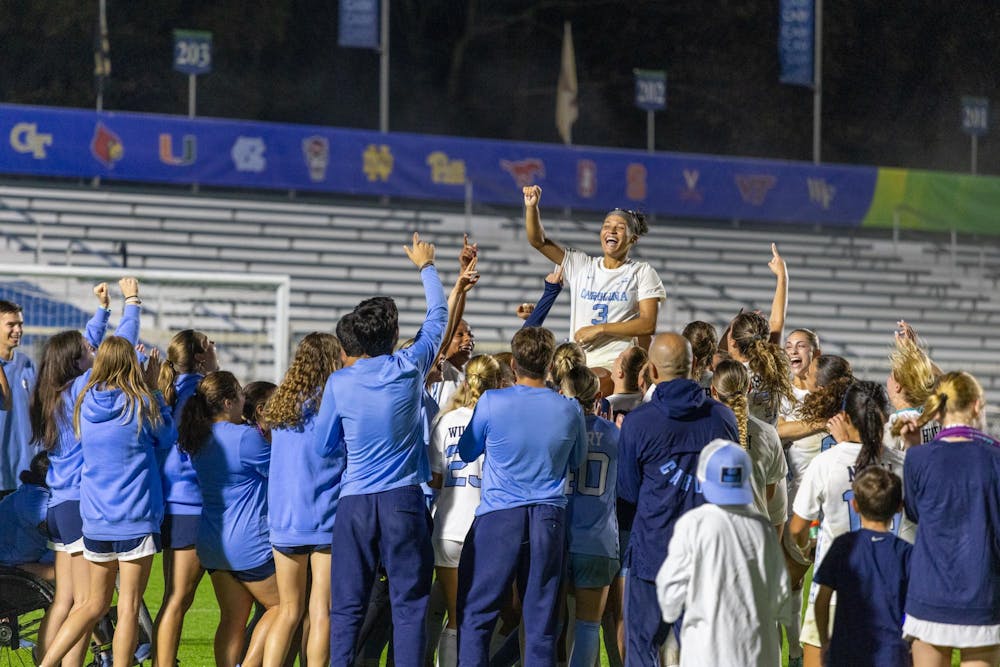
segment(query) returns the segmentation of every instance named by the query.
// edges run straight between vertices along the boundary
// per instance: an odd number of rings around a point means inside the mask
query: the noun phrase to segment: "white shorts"
[[[438,538],[434,538],[432,542],[436,567],[453,568],[458,568],[461,554],[464,542],[460,541]]]
[[[903,630],[903,636],[907,639],[916,639],[937,646],[960,648],[970,648],[1000,645],[1000,625],[963,625],[926,621],[907,615],[904,621]]]
[[[800,643],[816,647],[821,647],[821,643],[815,618],[814,604],[811,600],[807,606],[800,634]],[[828,637],[832,636],[834,621],[836,610],[836,605],[832,603],[829,606],[829,620]]]
[[[65,552],[74,555],[83,553],[85,549],[82,536],[72,543],[66,544],[50,541],[46,544],[50,550],[58,552]]]
[[[156,554],[160,551],[159,534],[148,534],[142,538],[120,541],[94,541],[93,544],[100,544],[100,550],[91,550],[85,543],[84,558],[92,562],[130,561],[139,559]]]

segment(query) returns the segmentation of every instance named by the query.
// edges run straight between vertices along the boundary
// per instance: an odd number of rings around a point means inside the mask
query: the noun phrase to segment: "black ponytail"
[[[855,461],[855,474],[869,466],[878,464],[882,460],[883,452],[884,428],[888,418],[889,403],[885,388],[879,383],[868,381],[856,381],[846,391],[843,402],[845,412],[860,435],[861,449]]]

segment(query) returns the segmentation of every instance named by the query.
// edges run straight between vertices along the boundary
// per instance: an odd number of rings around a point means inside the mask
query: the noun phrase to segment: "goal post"
[[[130,269],[117,267],[52,266],[21,264],[0,265],[0,298],[17,303],[23,308],[25,324],[22,348],[38,363],[47,336],[66,329],[82,330],[98,305],[92,290],[96,284],[107,282],[111,298],[110,334],[120,318],[123,300],[117,282],[124,275],[139,279],[142,310],[140,340],[165,352],[171,337],[180,330],[191,329],[202,331],[215,342],[221,368],[231,371],[243,382],[266,379],[279,383],[287,366],[290,348],[289,314],[290,308],[290,279],[288,275],[247,274]]]

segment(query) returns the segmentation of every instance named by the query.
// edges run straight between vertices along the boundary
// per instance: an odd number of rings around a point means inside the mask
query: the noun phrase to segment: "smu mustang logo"
[[[518,187],[524,187],[533,184],[536,176],[541,178],[545,178],[545,172],[544,163],[541,159],[535,158],[527,158],[527,159],[516,161],[500,160],[500,167],[511,175],[514,179]]]
[[[120,137],[102,123],[98,122],[95,128],[95,132],[90,145],[90,149],[93,156],[107,168],[113,168],[115,164],[123,158],[124,152],[124,148]]]

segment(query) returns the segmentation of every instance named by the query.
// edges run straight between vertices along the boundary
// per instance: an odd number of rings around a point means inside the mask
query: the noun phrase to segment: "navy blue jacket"
[[[618,487],[620,528],[624,530],[631,524],[631,534],[625,559],[633,575],[653,582],[667,554],[667,548],[677,519],[685,512],[706,502],[696,479],[697,460],[705,445],[717,438],[739,440],[735,417],[729,408],[709,397],[698,383],[688,379],[676,379],[657,385],[650,402],[640,406],[629,413],[622,424],[619,447]]]

